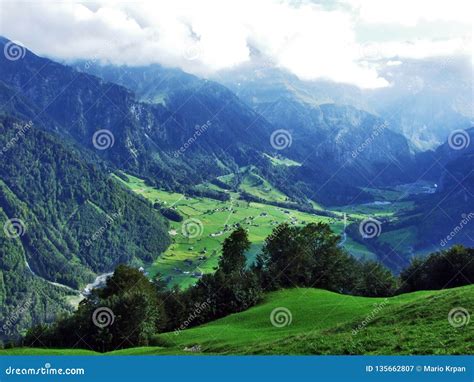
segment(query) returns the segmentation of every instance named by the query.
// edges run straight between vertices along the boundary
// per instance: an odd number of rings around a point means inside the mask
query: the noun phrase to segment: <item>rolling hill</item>
[[[468,318],[460,308],[468,309],[474,305],[474,286],[467,286],[448,290],[415,292],[390,298],[370,298],[349,296],[316,289],[289,289],[268,294],[262,303],[246,311],[195,328],[157,335],[155,341],[159,346],[126,349],[105,354],[114,355],[193,354],[401,354],[473,354],[474,333],[468,324]],[[0,354],[100,354],[78,349],[60,350],[17,348],[18,349],[0,351]],[[452,318],[457,311],[459,321]]]
[[[469,286],[450,290],[417,292],[384,299],[378,299],[341,295],[321,290],[309,289],[297,289],[280,291],[269,294],[263,303],[245,312],[233,315],[204,326],[171,334],[162,335],[158,338],[173,347],[181,350],[198,345],[205,353],[250,354],[450,354],[471,354],[474,350],[472,343],[474,332],[467,327],[456,329],[448,322],[448,314],[451,309],[472,306],[474,301],[474,286]],[[286,308],[291,314],[291,325],[276,328],[270,321],[273,309],[279,309],[283,318],[279,324],[289,321],[289,314],[280,308]]]

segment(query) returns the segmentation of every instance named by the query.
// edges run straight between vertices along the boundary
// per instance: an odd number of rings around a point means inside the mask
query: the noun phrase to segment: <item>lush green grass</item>
[[[411,250],[412,243],[416,241],[417,232],[415,227],[411,226],[405,228],[384,232],[380,236],[380,240],[387,243],[394,248],[397,248],[398,251],[403,251],[407,252]]]
[[[283,156],[274,157],[267,154],[264,154],[264,156],[270,160],[273,165],[277,166],[281,166],[281,165],[290,167],[293,166],[301,166],[301,163],[295,161],[288,158],[282,157]]]
[[[462,327],[456,328],[452,326],[448,320],[448,315],[451,310],[461,307],[471,312],[474,305],[474,286],[436,292],[424,292],[402,296],[389,300],[389,304],[382,308],[371,322],[353,335],[353,331],[362,323],[359,318],[323,331],[315,331],[294,336],[272,343],[272,353],[310,354],[441,354],[474,354],[474,331],[472,322]],[[261,344],[256,348],[256,352],[264,351],[265,345]]]
[[[179,354],[474,354],[474,338],[473,321],[463,327],[455,328],[448,322],[448,313],[453,309],[462,307],[472,312],[474,304],[474,285],[441,291],[424,291],[387,298],[370,298],[349,296],[316,289],[292,289],[269,293],[261,304],[246,311],[191,329],[157,335],[156,343],[160,343],[161,347],[145,347],[122,350],[106,354],[123,355]],[[75,350],[13,349],[0,352],[0,354],[94,354],[87,351]],[[270,318],[273,310],[285,307],[291,314],[291,324],[278,328],[273,325]]]
[[[331,210],[342,212],[346,213],[353,218],[362,220],[368,217],[379,218],[395,218],[396,213],[409,210],[413,207],[413,202],[402,202],[378,201],[380,202],[369,203],[354,205],[332,207]],[[387,204],[380,204],[385,203]]]
[[[200,234],[192,238],[186,237],[183,233],[183,223],[170,221],[170,234],[172,238],[172,245],[147,269],[151,277],[159,272],[168,281],[168,285],[178,285],[183,288],[193,284],[198,280],[198,273],[212,273],[217,265],[223,240],[231,233],[237,223],[248,230],[252,246],[247,255],[249,262],[253,261],[261,249],[265,239],[277,225],[283,222],[298,225],[307,224],[311,222],[322,222],[329,223],[335,232],[340,233],[344,230],[343,214],[333,218],[316,215],[260,203],[246,202],[238,199],[239,194],[235,192],[229,192],[231,200],[224,202],[208,198],[194,197],[188,197],[178,193],[172,193],[147,186],[141,179],[128,175],[129,181],[125,182],[120,178],[116,178],[132,190],[153,202],[160,202],[165,206],[174,208],[186,219],[197,219],[196,226]],[[267,182],[251,171],[247,171],[243,177],[241,188],[248,192],[261,197],[265,196],[277,200],[283,201],[286,197],[274,188]],[[373,254],[360,244],[348,239],[345,247],[357,256],[373,257]],[[262,190],[268,189],[267,193]]]
[[[266,200],[270,202],[289,202],[287,196],[275,188],[267,181],[263,178],[256,174],[250,171],[244,175],[239,187],[239,190],[246,192],[251,195]]]
[[[0,350],[0,355],[31,355],[35,356],[54,355],[93,355],[100,354],[93,351],[82,349],[53,349],[31,348],[15,348],[11,349]]]
[[[426,291],[402,295],[388,299],[347,296],[317,289],[299,289],[287,290],[271,293],[262,304],[242,313],[236,314],[203,326],[181,332],[177,335],[173,333],[161,335],[159,339],[178,349],[188,348],[198,345],[203,352],[233,354],[408,354],[421,354],[472,353],[473,328],[455,329],[448,322],[448,313],[451,309],[459,306],[469,308],[474,306],[474,286],[444,291]],[[292,320],[291,325],[280,328],[274,327],[269,320],[272,310],[283,306],[291,312]],[[355,331],[372,312],[375,316],[354,335]]]

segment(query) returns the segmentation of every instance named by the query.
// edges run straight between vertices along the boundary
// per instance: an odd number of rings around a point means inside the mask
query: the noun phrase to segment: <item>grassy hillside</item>
[[[461,307],[470,310],[474,304],[474,285],[449,290],[416,292],[386,299],[348,296],[317,289],[292,289],[270,293],[261,304],[248,310],[196,328],[158,335],[155,340],[161,347],[146,347],[121,350],[107,354],[219,354],[474,354],[474,331],[471,323],[459,328],[452,327],[448,319],[448,314],[453,309]],[[291,324],[277,328],[271,322],[272,310],[286,308],[291,314]],[[5,350],[1,354],[57,354],[58,350],[26,349]],[[83,350],[67,350],[63,354],[93,354]]]
[[[474,331],[470,325],[457,329],[451,326],[448,320],[448,314],[451,309],[459,307],[471,308],[474,303],[474,285],[443,291],[426,291],[407,294],[386,299],[382,298],[368,298],[343,295],[317,289],[295,289],[281,291],[269,294],[264,302],[258,306],[239,314],[232,315],[204,326],[180,332],[161,335],[160,339],[174,348],[181,349],[198,345],[203,352],[234,354],[411,354],[472,354],[474,350]],[[273,326],[269,320],[272,310],[283,306],[291,312],[292,320],[290,325],[280,328]],[[364,320],[373,315],[366,326],[357,330]]]

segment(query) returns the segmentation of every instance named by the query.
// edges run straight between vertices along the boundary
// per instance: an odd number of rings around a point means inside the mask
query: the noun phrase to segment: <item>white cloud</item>
[[[397,60],[393,61],[391,60],[387,62],[386,65],[389,66],[398,66],[402,64],[402,61]]]
[[[287,69],[304,79],[324,78],[370,88],[385,86],[389,83],[378,75],[377,67],[371,63],[371,59],[383,57],[423,57],[435,53],[451,54],[455,44],[451,41],[438,42],[418,40],[414,42],[394,41],[384,43],[358,42],[356,30],[359,23],[398,23],[402,25],[417,23],[420,18],[435,20],[442,17],[446,20],[466,20],[466,13],[451,10],[451,6],[432,6],[426,11],[427,4],[424,0],[400,1],[351,0],[350,7],[339,6],[330,11],[317,4],[306,1],[297,3],[281,0],[172,0],[143,1],[137,2],[100,0],[91,2],[5,2],[1,4],[0,33],[8,38],[20,41],[39,54],[65,60],[94,59],[113,64],[142,65],[153,63],[179,67],[189,72],[204,75],[244,63],[251,59],[251,49],[257,49],[274,64]]]
[[[398,41],[393,41],[381,43],[370,43],[366,45],[366,48],[370,53],[369,57],[365,57],[373,60],[378,59],[391,58],[396,57],[418,59],[422,59],[432,57],[443,57],[453,55],[469,55],[472,48],[472,44],[471,40],[458,38],[459,39],[454,39],[435,41],[430,40]]]
[[[368,23],[391,24],[397,24],[407,26],[413,26],[422,21],[429,21],[433,22],[440,21],[449,21],[459,23],[464,23],[468,25],[472,25],[474,6],[472,0],[451,0],[448,2],[444,0],[400,0],[396,1],[376,0],[345,0],[344,2],[355,10],[361,20]]]

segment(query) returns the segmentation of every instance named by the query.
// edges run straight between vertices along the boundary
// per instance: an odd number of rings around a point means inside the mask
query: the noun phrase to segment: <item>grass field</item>
[[[287,158],[281,156],[275,157],[271,156],[267,154],[264,154],[265,157],[269,159],[272,163],[272,164],[276,166],[280,166],[283,165],[288,167],[297,166],[301,166],[301,163],[297,162]]]
[[[157,335],[156,342],[162,346],[126,349],[109,353],[115,355],[190,354],[465,354],[474,354],[474,328],[472,322],[457,328],[452,325],[448,319],[449,312],[454,309],[464,308],[472,312],[474,305],[474,285],[449,290],[416,292],[385,299],[348,296],[317,289],[296,289],[284,290],[268,294],[262,303],[244,312],[232,315],[202,326],[177,332]],[[65,350],[25,349],[1,350],[0,354],[30,354],[34,355],[57,354],[95,354],[84,350]],[[285,320],[275,322],[285,325],[278,327],[272,324],[271,315],[278,308]]]
[[[239,199],[239,192],[228,192],[231,199],[225,202],[203,197],[188,197],[182,194],[164,191],[146,185],[144,181],[127,174],[129,180],[125,181],[117,176],[116,179],[133,191],[154,203],[158,202],[167,207],[176,209],[184,218],[183,222],[170,222],[170,233],[172,244],[147,270],[152,277],[160,273],[170,286],[175,285],[185,288],[195,283],[201,274],[213,272],[218,263],[222,242],[238,224],[247,229],[252,246],[247,255],[249,263],[253,261],[261,249],[265,239],[275,227],[284,222],[295,225],[301,225],[313,222],[327,222],[335,232],[340,234],[344,229],[343,213],[334,218],[317,215],[260,203],[248,202]],[[262,198],[267,197],[271,200],[284,201],[286,197],[263,179],[249,171],[244,175],[240,188]],[[374,254],[361,244],[348,238],[344,244],[345,248],[358,257],[374,258]],[[195,230],[196,235],[186,235],[186,223]],[[352,215],[348,215],[348,220],[352,219]]]
[[[451,309],[463,307],[471,310],[474,305],[474,285],[450,290],[418,292],[386,299],[368,298],[343,295],[317,289],[295,289],[276,292],[268,295],[264,303],[245,312],[233,315],[198,328],[183,331],[178,334],[165,334],[160,336],[164,343],[169,342],[170,346],[179,349],[198,347],[204,352],[224,354],[451,354],[472,354],[474,350],[474,331],[472,325],[456,329],[448,322],[448,314]],[[270,319],[272,311],[282,307],[291,313],[291,324],[280,328],[272,325]],[[373,319],[366,319],[373,314]],[[368,323],[363,325],[365,319]]]

